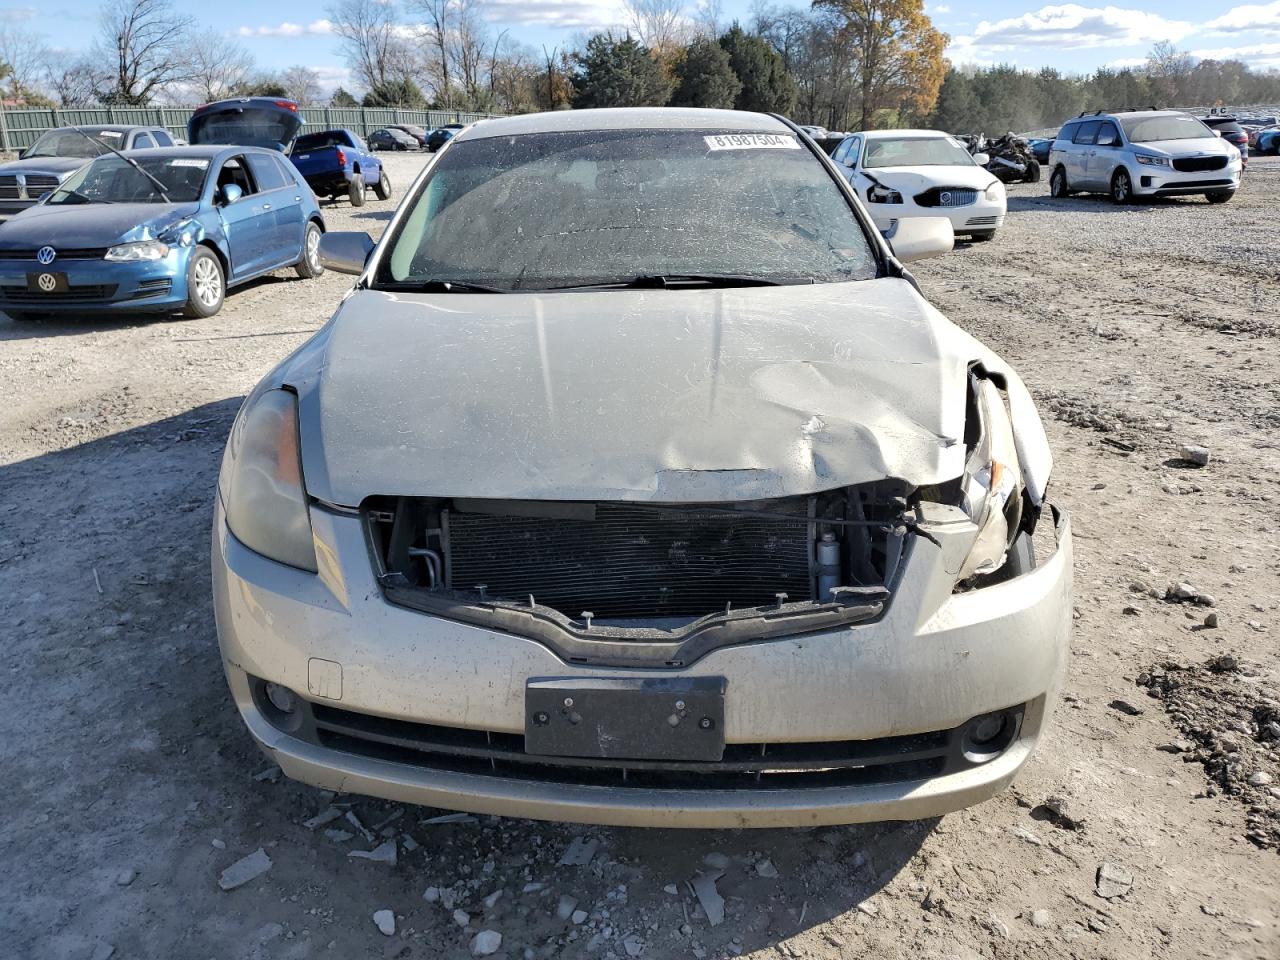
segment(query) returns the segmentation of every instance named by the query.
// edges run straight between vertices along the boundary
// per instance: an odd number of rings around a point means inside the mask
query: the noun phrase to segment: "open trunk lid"
[[[220,101],[198,107],[188,123],[188,141],[192,144],[225,144],[271,148],[287,153],[305,122],[299,112],[297,102],[285,99],[253,97]]]

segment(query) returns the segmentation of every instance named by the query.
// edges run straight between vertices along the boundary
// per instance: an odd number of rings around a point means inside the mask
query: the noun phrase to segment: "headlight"
[[[1000,199],[1004,194],[1004,189],[1002,184],[999,180],[995,180],[984,190],[984,197],[988,200],[994,201]]]
[[[1012,535],[1016,533],[1021,517],[1021,496],[1023,484],[1011,423],[1002,394],[990,380],[976,380],[976,406],[980,424],[980,436],[969,459],[962,482],[962,506],[979,529],[973,546],[960,571],[959,579],[964,580],[976,575],[993,573],[1004,564]]]
[[[876,203],[899,204],[903,202],[901,194],[882,185],[877,183],[869,187],[866,193],[869,202]]]
[[[166,244],[158,241],[140,241],[113,246],[106,252],[105,259],[111,261],[133,262],[138,261],[153,261],[162,259],[168,255],[170,247]]]
[[[1139,164],[1154,166],[1170,166],[1170,159],[1162,157],[1135,154],[1135,158]]]
[[[228,526],[237,539],[251,549],[274,560],[315,573],[317,567],[301,464],[296,397],[288,391],[273,389],[251,397],[232,429],[225,456],[220,484]]]

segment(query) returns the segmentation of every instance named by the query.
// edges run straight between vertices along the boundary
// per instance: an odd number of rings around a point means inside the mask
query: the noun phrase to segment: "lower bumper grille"
[[[1230,188],[1235,186],[1235,181],[1228,179],[1215,179],[1211,180],[1186,181],[1171,183],[1158,189],[1158,192],[1175,192],[1192,191],[1203,188]]]
[[[64,293],[47,293],[39,291],[29,291],[26,287],[12,286],[0,286],[0,303],[43,304],[78,303],[100,302],[110,300],[117,290],[117,285],[81,285],[71,287]]]
[[[1228,161],[1226,157],[1188,157],[1184,158],[1175,158],[1172,162],[1173,168],[1181,172],[1197,172],[1217,170],[1226,168]]]
[[[959,188],[935,187],[918,194],[914,198],[918,205],[926,207],[941,207],[950,208],[967,206],[976,203],[978,194],[976,189],[968,188]]]
[[[966,219],[966,226],[998,226],[1001,217],[993,215],[991,216],[973,217]]]

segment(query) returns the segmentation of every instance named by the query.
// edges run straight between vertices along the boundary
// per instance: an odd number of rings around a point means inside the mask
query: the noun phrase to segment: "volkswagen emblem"
[[[42,265],[48,266],[53,263],[56,258],[56,250],[51,246],[46,245],[38,250],[36,256],[37,261]]]
[[[951,203],[952,198],[952,194],[949,192],[942,192],[940,195],[940,202],[945,205]]]
[[[44,273],[38,276],[37,283],[40,289],[44,292],[49,293],[55,290],[57,282],[54,274]]]

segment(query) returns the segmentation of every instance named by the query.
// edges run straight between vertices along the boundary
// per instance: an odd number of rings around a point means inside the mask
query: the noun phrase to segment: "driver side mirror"
[[[243,190],[237,185],[233,183],[228,183],[221,187],[219,193],[221,200],[224,205],[232,205],[243,197]]]
[[[986,166],[990,161],[990,156],[986,153],[978,153],[973,155],[974,163],[980,166]]]
[[[375,248],[375,243],[368,233],[356,231],[325,232],[321,237],[318,250],[319,259],[323,267],[338,273],[357,275],[363,273],[369,257]]]
[[[900,219],[884,234],[898,260],[905,263],[931,258],[950,252],[954,246],[954,231],[950,219],[945,217],[909,217]]]

